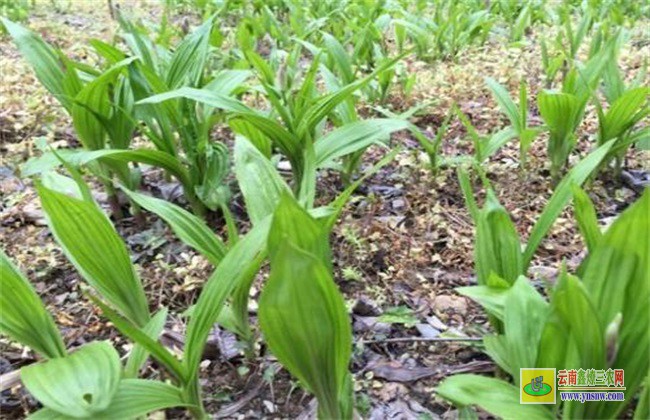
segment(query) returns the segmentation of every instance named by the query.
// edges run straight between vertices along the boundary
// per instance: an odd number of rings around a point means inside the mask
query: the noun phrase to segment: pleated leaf
[[[115,349],[107,342],[96,342],[85,345],[76,351],[65,357],[53,359],[21,368],[21,380],[32,395],[46,407],[62,414],[74,417],[90,417],[107,409],[118,388],[120,378],[121,368],[119,356]]]
[[[171,228],[179,239],[202,254],[214,265],[218,265],[226,252],[226,247],[222,240],[208,227],[204,220],[176,205],[167,201],[153,197],[121,187],[125,194],[140,206],[154,213],[163,219]]]
[[[191,86],[195,86],[199,82],[208,56],[210,35],[214,18],[214,16],[210,18],[181,42],[173,53],[167,73],[166,84],[171,89],[176,89],[186,84]]]
[[[488,190],[487,200],[485,206],[480,212],[476,224],[475,268],[477,275],[477,280],[480,285],[487,284],[489,277],[494,274],[512,284],[522,272],[523,267],[521,245],[517,231],[508,213],[499,203],[492,190]]]
[[[365,149],[374,144],[380,144],[385,145],[390,138],[390,135],[394,132],[406,129],[411,129],[412,125],[408,121],[401,119],[370,119],[368,120],[354,122],[343,126],[332,131],[315,142],[316,165],[319,167],[325,166],[335,159]]]
[[[316,225],[302,209],[286,195],[274,216],[271,238],[277,238],[269,241],[271,249],[271,274],[260,296],[259,313],[260,325],[270,349],[282,364],[309,390],[315,394],[319,403],[319,416],[323,418],[351,418],[349,384],[350,379],[348,368],[351,352],[352,339],[350,323],[342,296],[333,280],[329,260],[323,261],[322,256],[308,251],[322,252],[322,245],[314,248],[314,242],[319,243],[312,236],[302,237],[303,231],[294,227],[285,231],[286,225],[282,220],[282,212],[289,212],[293,217],[295,226],[304,226],[309,236]],[[326,232],[320,232],[324,239]]]
[[[507,341],[508,353],[508,361],[515,384],[519,385],[519,372],[520,368],[534,367],[537,360],[537,350],[536,345],[540,339],[548,312],[548,304],[542,297],[530,284],[527,278],[520,276],[509,290],[504,307],[504,336]]]
[[[290,189],[281,177],[271,162],[255,147],[245,138],[238,136],[235,142],[234,154],[235,164],[235,171],[246,205],[251,222],[255,225],[273,213],[283,193],[290,193]]]
[[[590,252],[594,252],[597,248],[602,238],[602,234],[599,228],[597,217],[593,203],[585,191],[578,187],[573,187],[574,210],[574,214],[581,232],[585,240],[587,248]]]
[[[38,185],[37,188],[49,227],[68,258],[91,286],[128,318],[141,327],[148,323],[149,317],[148,306],[142,285],[131,263],[126,247],[108,218],[94,202],[82,201]]]
[[[16,44],[21,53],[31,66],[40,82],[44,85],[46,89],[56,97],[68,110],[72,104],[71,99],[78,93],[79,84],[69,82],[69,78],[74,76],[66,74],[66,72],[75,72],[73,68],[61,65],[58,52],[48,44],[42,40],[42,38],[18,24],[11,21],[1,16],[0,19]]]
[[[650,109],[647,104],[650,92],[650,88],[643,87],[629,90],[620,96],[611,106],[600,121],[601,129],[601,137],[600,141],[604,142],[617,137],[621,135],[649,113]]]
[[[437,394],[450,401],[459,407],[476,406],[499,418],[517,420],[521,419],[536,420],[551,420],[555,418],[551,410],[539,405],[528,405],[520,404],[520,391],[517,387],[502,380],[473,374],[464,374],[451,376],[443,381],[436,389]]]
[[[2,249],[0,249],[0,296],[0,331],[15,340],[31,348],[46,358],[65,357],[66,351],[62,338],[52,318],[32,286],[19,270],[12,264]]]
[[[266,243],[271,223],[271,216],[259,222],[242,238],[230,249],[205,284],[193,311],[188,325],[186,339],[186,351],[184,361],[185,370],[191,375],[198,375],[198,370],[206,340],[223,307],[226,300],[235,288],[259,270],[260,266],[266,255]]]

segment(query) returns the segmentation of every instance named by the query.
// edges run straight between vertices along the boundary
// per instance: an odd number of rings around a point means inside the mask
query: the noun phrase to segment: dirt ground
[[[489,331],[486,317],[476,304],[454,292],[454,288],[475,283],[473,272],[473,224],[465,206],[453,167],[432,176],[426,165],[426,157],[412,138],[404,132],[393,137],[393,143],[404,147],[394,161],[364,183],[347,206],[331,238],[336,279],[350,307],[355,337],[353,372],[359,413],[365,418],[452,418],[455,410],[435,395],[434,388],[443,377],[460,372],[482,372],[498,374],[496,366],[481,351],[479,338]],[[0,244],[5,251],[25,272],[54,315],[70,349],[96,339],[111,339],[125,354],[130,346],[80,292],[78,275],[49,234],[31,180],[19,178],[19,165],[37,153],[33,142],[42,136],[59,148],[77,147],[70,121],[53,98],[45,91],[7,36],[0,37]],[[534,41],[523,47],[511,47],[496,39],[465,51],[456,62],[408,62],[409,71],[417,73],[417,83],[411,98],[395,92],[390,101],[397,109],[432,101],[413,121],[432,137],[454,101],[484,135],[504,127],[507,122],[485,85],[484,77],[491,76],[515,92],[521,78],[530,83],[533,125],[541,124],[533,97],[543,86],[539,49]],[[248,360],[240,353],[233,335],[215,327],[202,368],[204,395],[209,413],[228,418],[291,417],[308,416],[313,410],[312,397],[303,392],[260,343],[257,359]],[[147,214],[143,228],[128,217],[115,223],[128,246],[153,308],[167,305],[171,313],[163,339],[169,346],[181,349],[185,320],[181,313],[193,303],[213,268],[206,260],[177,240],[167,226],[153,214]],[[536,139],[525,174],[518,169],[518,145],[513,140],[489,160],[486,171],[502,204],[507,208],[524,239],[552,193],[545,147],[545,135]],[[93,37],[111,41],[118,25],[111,19],[105,2],[71,1],[56,9],[46,2],[38,2],[28,26],[76,59],[93,60],[87,41]],[[538,252],[529,276],[537,282],[552,281],[562,260],[574,268],[582,258],[584,247],[571,211],[567,207]],[[602,176],[588,186],[603,225],[632,203],[639,193],[625,183]],[[624,73],[632,78],[650,54],[650,46],[642,31],[635,31],[619,59]],[[0,417],[22,418],[37,405],[18,385],[0,395]],[[1,338],[0,375],[35,361],[33,352]],[[443,155],[454,156],[473,152],[461,122],[454,120],[443,143]],[[593,147],[598,123],[592,108],[585,119],[572,161],[576,161]],[[323,173],[318,181],[319,201],[326,203],[343,187],[337,174]],[[120,3],[131,15],[155,21],[161,12],[155,3]],[[633,150],[626,159],[625,170],[632,174],[647,174],[647,154]],[[167,188],[158,171],[152,170],[145,173],[146,188],[156,195]],[[242,228],[247,226],[242,197],[235,193],[231,206]],[[165,378],[153,361],[144,374],[150,378]],[[374,148],[365,158],[366,166],[379,159],[384,151]],[[225,232],[223,220],[215,216],[208,221],[216,231]],[[168,410],[166,418],[184,418],[183,410]],[[267,269],[252,292],[257,295]],[[97,192],[97,200],[106,207],[105,196]],[[255,304],[250,309],[255,321]]]

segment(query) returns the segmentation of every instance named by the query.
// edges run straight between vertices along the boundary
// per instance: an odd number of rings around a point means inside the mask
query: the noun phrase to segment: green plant
[[[20,22],[26,20],[29,15],[30,7],[30,0],[0,0],[0,16],[6,17],[9,20],[15,22]],[[6,33],[6,28],[2,27],[4,28],[0,28],[0,33]]]
[[[9,260],[4,251],[0,250],[0,285],[4,291],[0,297],[0,332],[33,349],[46,360],[23,367],[20,371],[22,382],[32,395],[44,406],[29,417],[37,419],[66,418],[137,418],[150,412],[177,406],[189,406],[183,401],[181,389],[159,381],[136,379],[137,372],[146,359],[146,355],[141,348],[134,349],[123,367],[118,352],[106,341],[88,343],[68,354],[56,325],[30,283]],[[167,313],[162,311],[156,323],[160,326],[155,334],[159,333]]]
[[[95,151],[109,149],[115,151],[128,149],[135,126],[131,115],[133,108],[133,97],[129,80],[126,75],[127,68],[133,64],[134,58],[120,57],[112,62],[108,67],[100,70],[75,62],[64,56],[62,52],[45,43],[40,36],[5,18],[0,19],[24,57],[32,67],[38,79],[49,92],[59,101],[71,118],[76,133],[85,151]],[[121,213],[115,191],[110,181],[105,180],[116,174],[123,183],[136,188],[139,178],[137,171],[132,171],[122,162],[111,161],[95,165],[93,169],[102,179],[115,215],[119,217]]]
[[[317,397],[319,417],[325,419],[334,418],[351,419],[354,405],[352,379],[348,369],[352,348],[352,337],[351,328],[344,301],[333,280],[331,252],[328,241],[329,231],[312,218],[290,198],[285,193],[274,215],[268,241],[271,269],[270,275],[260,297],[260,326],[270,349],[287,369],[300,380],[301,384]]]
[[[467,172],[460,170],[459,175],[460,182],[470,214],[476,226],[475,267],[478,285],[487,286],[494,274],[510,285],[520,276],[525,276],[534,255],[541,242],[572,196],[572,186],[583,184],[602,162],[613,145],[610,141],[595,150],[572,168],[558,185],[532,229],[524,249],[514,224],[506,210],[500,205],[493,190],[487,185],[487,199],[482,209],[478,207]]]
[[[292,187],[297,196],[312,189],[317,168],[331,166],[338,159],[366,149],[371,145],[380,142],[394,131],[412,128],[411,124],[403,120],[377,119],[358,121],[343,125],[325,134],[323,130],[325,123],[336,107],[349,99],[351,95],[388,66],[392,66],[398,58],[392,60],[368,75],[325,95],[316,95],[316,76],[319,60],[314,60],[304,77],[302,85],[294,90],[278,81],[271,67],[252,51],[247,51],[247,57],[256,69],[266,97],[273,110],[268,114],[251,108],[242,102],[205,89],[182,88],[141,100],[139,104],[161,103],[178,98],[192,100],[227,112],[231,127],[238,133],[247,137],[264,156],[270,157],[273,145],[290,161],[294,181]]]
[[[519,96],[519,105],[517,106],[511,98],[506,89],[493,79],[489,78],[485,80],[493,94],[503,113],[507,116],[519,139],[520,147],[520,167],[525,169],[527,156],[530,146],[540,130],[536,128],[532,128],[528,127],[528,101],[527,86],[524,81],[520,81]]]
[[[578,64],[570,70],[564,78],[561,92],[551,91],[544,91],[539,93],[537,99],[540,114],[550,134],[547,150],[551,163],[550,168],[552,180],[558,183],[562,172],[567,163],[568,159],[576,144],[576,137],[575,132],[582,121],[586,106],[602,76],[607,64],[608,60],[612,59],[619,44],[619,40],[614,37],[599,54],[593,57],[583,66]]]
[[[599,128],[597,143],[599,145],[616,138],[615,144],[606,163],[615,158],[615,177],[620,176],[622,161],[628,150],[633,144],[638,144],[650,135],[650,129],[646,127],[634,130],[637,124],[650,114],[650,106],[647,99],[650,91],[647,87],[642,86],[642,81],[647,74],[645,66],[627,86],[615,60],[612,60],[607,66],[603,74],[603,89],[606,100],[610,105],[605,111],[602,104],[598,100],[594,99],[598,116]]]
[[[518,277],[510,287],[496,279],[491,285],[460,288],[460,292],[468,295],[481,304],[489,314],[503,323],[503,332],[483,338],[486,352],[513,379],[514,385],[500,379],[471,375],[459,375],[448,378],[437,388],[438,394],[459,406],[478,406],[494,415],[505,418],[527,417],[544,419],[563,418],[617,418],[640,389],[647,377],[650,361],[637,350],[650,347],[650,316],[646,308],[650,301],[650,286],[647,281],[650,251],[645,233],[650,229],[647,216],[650,211],[650,192],[646,189],[641,198],[623,213],[590,249],[589,254],[578,269],[578,277],[569,274],[563,269],[557,282],[549,293],[548,301],[522,276]],[[519,371],[520,367],[565,369],[576,368],[606,369],[615,367],[625,370],[625,402],[565,402],[549,407],[519,404]],[[645,390],[636,414],[641,418],[647,411]],[[583,219],[592,229],[598,231],[598,227]]]

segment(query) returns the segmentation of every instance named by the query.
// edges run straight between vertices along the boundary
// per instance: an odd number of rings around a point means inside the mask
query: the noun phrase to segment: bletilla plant
[[[72,61],[59,50],[44,42],[40,36],[5,18],[0,18],[22,54],[32,67],[37,78],[50,93],[59,101],[70,117],[77,136],[83,148],[88,151],[110,150],[117,151],[128,149],[131,141],[135,126],[132,115],[134,100],[126,70],[133,64],[134,58],[120,57],[109,63],[106,68],[98,69]],[[116,174],[122,182],[135,188],[139,181],[139,172],[130,170],[124,162],[104,161],[92,168],[104,180]],[[104,186],[108,194],[113,211],[118,217],[121,213],[112,183],[105,181]]]
[[[493,276],[497,276],[508,284],[512,284],[521,276],[525,276],[529,266],[537,249],[559,215],[572,197],[572,189],[574,185],[582,185],[599,166],[613,146],[613,142],[608,142],[592,152],[572,168],[558,185],[532,229],[524,248],[513,222],[506,210],[499,202],[493,190],[487,185],[487,197],[483,208],[479,208],[473,192],[468,174],[461,170],[459,174],[461,187],[464,193],[468,208],[476,226],[476,245],[474,253],[475,267],[478,285],[488,286]]]
[[[170,225],[179,238],[205,255],[216,267],[189,313],[184,352],[181,359],[171,353],[157,340],[168,318],[166,307],[151,315],[144,289],[124,244],[109,219],[93,200],[91,192],[73,167],[65,164],[75,180],[44,183],[37,180],[37,188],[50,230],[88,286],[86,293],[115,327],[135,344],[122,368],[116,352],[105,344],[86,346],[72,354],[75,370],[60,361],[47,368],[25,368],[28,378],[35,378],[26,385],[46,407],[66,415],[93,417],[115,408],[110,404],[122,404],[125,419],[170,406],[187,407],[195,418],[205,418],[198,373],[204,347],[213,326],[217,322],[237,333],[248,345],[248,354],[253,351],[254,338],[248,324],[248,302],[251,285],[264,261],[270,259],[271,275],[260,300],[261,329],[271,349],[279,359],[319,401],[319,413],[322,418],[351,418],[353,403],[351,379],[348,369],[351,347],[350,325],[343,300],[333,281],[328,236],[344,204],[362,181],[392,159],[395,153],[387,156],[327,206],[313,209],[308,197],[296,199],[271,162],[242,136],[235,147],[236,170],[253,226],[246,235],[232,234],[227,244],[209,230],[204,221],[175,205],[123,188],[128,196],[144,208],[154,211]],[[2,294],[3,311],[0,326],[4,333],[51,358],[67,358],[60,336],[34,293],[3,258],[2,281],[11,292]],[[126,382],[124,391],[117,385],[106,388],[101,400],[96,397],[98,382],[107,386],[120,378],[135,378],[150,354],[168,372],[174,385]],[[76,405],[77,394],[63,395],[66,386],[76,386],[88,403],[98,404],[81,413]],[[82,373],[91,359],[105,361],[92,368],[89,383],[82,386],[68,384],[75,377],[86,378]],[[127,392],[141,393],[149,405],[123,404]],[[63,390],[61,394],[44,395],[35,383],[51,375],[44,386]],[[71,376],[51,374],[59,369],[69,369]],[[293,228],[295,220],[301,220],[299,232]],[[286,298],[291,298],[293,307],[287,307]],[[299,268],[304,271],[304,276],[294,273]],[[305,278],[314,282],[305,285]],[[292,336],[290,346],[285,340]]]
[[[70,352],[66,350],[60,332],[30,283],[10,261],[4,252],[0,249],[0,285],[4,291],[0,296],[0,332],[36,351],[44,360],[22,368],[20,372],[22,382],[30,392],[44,407],[31,415],[31,419],[102,418],[138,418],[151,412],[177,406],[189,406],[183,401],[181,389],[163,382],[136,378],[138,370],[146,360],[146,353],[140,348],[133,349],[124,366],[117,352],[108,341],[90,342]]]
[[[512,379],[514,385],[505,380],[475,375],[456,375],[444,380],[436,390],[439,395],[460,407],[478,407],[496,416],[507,419],[523,418],[550,419],[598,418],[603,419],[617,419],[641,389],[643,393],[633,418],[648,418],[648,387],[641,388],[647,380],[650,364],[646,351],[650,346],[650,286],[648,282],[650,250],[647,235],[650,230],[650,192],[647,188],[639,200],[631,206],[602,235],[594,219],[583,215],[595,213],[592,204],[584,201],[586,194],[578,189],[584,207],[576,215],[592,234],[589,254],[577,270],[577,276],[570,275],[563,266],[559,279],[545,298],[521,275],[511,284],[497,276],[487,285],[460,288],[460,292],[473,298],[493,317],[503,324],[503,330],[484,338],[485,351]],[[625,401],[563,402],[553,406],[519,404],[519,368],[557,368],[623,369],[625,373]]]
[[[525,168],[528,151],[533,141],[540,131],[540,128],[532,128],[528,126],[528,90],[525,81],[520,81],[519,98],[519,105],[516,105],[504,87],[493,79],[489,78],[485,80],[493,94],[502,112],[507,116],[510,121],[511,125],[519,139],[520,147],[520,152],[519,159],[521,169]]]

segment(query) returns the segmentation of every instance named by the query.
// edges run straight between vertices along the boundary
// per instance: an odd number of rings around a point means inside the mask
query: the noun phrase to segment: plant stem
[[[198,420],[205,420],[209,419],[202,402],[201,393],[199,382],[198,373],[195,378],[191,379],[188,385],[185,389],[185,395],[187,399],[192,405],[189,410],[193,417]]]

